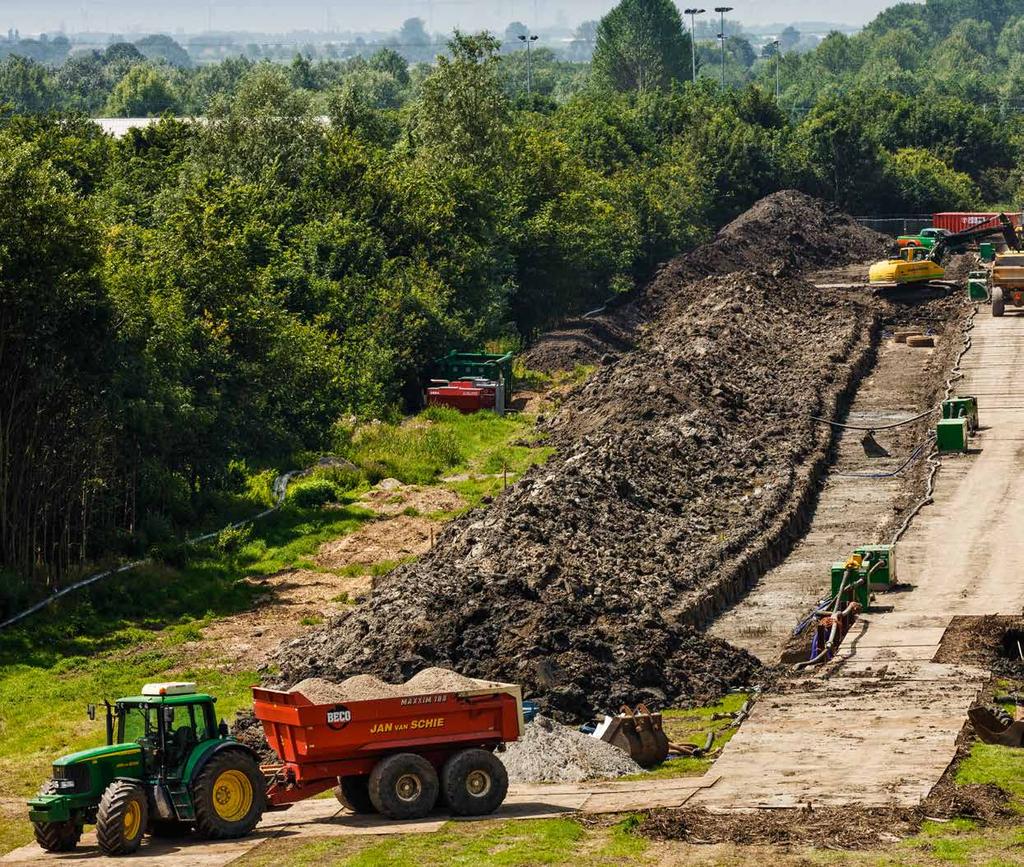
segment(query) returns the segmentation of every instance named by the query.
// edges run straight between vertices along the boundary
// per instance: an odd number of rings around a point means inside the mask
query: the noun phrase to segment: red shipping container
[[[998,227],[998,212],[943,212],[932,214],[933,226],[946,229],[955,233],[987,224]],[[1021,212],[1007,212],[1006,215],[1015,227],[1021,226]]]

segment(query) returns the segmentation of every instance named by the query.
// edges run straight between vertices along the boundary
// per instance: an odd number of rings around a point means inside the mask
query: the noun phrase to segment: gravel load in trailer
[[[279,650],[277,660],[286,683],[310,677],[338,678],[358,671],[397,681],[426,666],[454,667],[468,675],[521,683],[547,714],[561,719],[580,718],[642,701],[654,707],[707,700],[757,678],[761,665],[749,654],[706,636],[697,628],[778,561],[807,524],[832,438],[829,426],[812,423],[811,416],[831,417],[869,363],[879,321],[867,293],[818,289],[801,277],[801,268],[865,261],[876,255],[884,240],[823,203],[789,191],[764,199],[711,242],[665,265],[651,284],[624,308],[616,327],[630,330],[638,348],[606,358],[589,380],[567,397],[546,427],[557,453],[504,492],[489,508],[476,510],[449,524],[429,553],[381,578],[371,600]]]
[[[387,684],[366,676],[357,676],[337,685],[321,679],[309,679],[286,691],[253,687],[253,716],[262,724],[267,742],[282,763],[268,771],[267,802],[279,807],[311,797],[334,786],[339,799],[357,814],[375,811],[394,819],[411,819],[426,816],[440,799],[456,815],[481,815],[493,812],[504,801],[509,777],[493,750],[519,738],[523,725],[522,695],[518,685],[471,679],[434,669],[402,685]]]

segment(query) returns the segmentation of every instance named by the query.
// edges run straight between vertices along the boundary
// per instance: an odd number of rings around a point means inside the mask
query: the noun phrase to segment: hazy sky
[[[113,31],[196,32],[208,29],[283,32],[300,29],[363,30],[396,28],[405,18],[418,16],[432,24],[434,30],[447,31],[453,27],[502,29],[513,19],[540,26],[558,23],[574,25],[583,20],[600,16],[614,5],[614,0],[0,0],[0,30],[15,26],[23,33],[94,30]],[[795,0],[734,0],[734,16],[750,24],[800,20],[824,20],[861,25],[895,0],[818,0],[812,3]]]

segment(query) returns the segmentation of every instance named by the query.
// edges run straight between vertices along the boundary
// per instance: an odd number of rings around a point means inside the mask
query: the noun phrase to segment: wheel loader
[[[265,807],[265,784],[255,752],[229,736],[225,721],[217,722],[213,696],[197,692],[191,683],[146,683],[140,695],[121,698],[106,707],[106,745],[63,756],[53,764],[52,777],[29,802],[29,814],[39,846],[50,852],[68,852],[77,846],[85,824],[95,824],[99,848],[107,855],[126,855],[138,850],[145,833],[173,836],[191,829],[212,840],[246,836],[258,824]],[[89,718],[96,718],[96,705],[89,705]]]

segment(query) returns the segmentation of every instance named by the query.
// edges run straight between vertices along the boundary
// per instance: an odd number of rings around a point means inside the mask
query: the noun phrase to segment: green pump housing
[[[251,749],[229,736],[226,722],[217,723],[214,696],[193,691],[128,696],[106,704],[106,744],[63,756],[53,762],[51,779],[44,783],[38,795],[28,800],[29,818],[35,827],[37,840],[49,851],[65,851],[76,846],[82,824],[97,824],[105,792],[115,785],[134,784],[128,788],[145,802],[138,809],[142,817],[138,838],[152,825],[152,821],[187,826],[197,820],[194,783],[197,777],[214,758],[228,749],[251,778],[258,778],[258,759]],[[255,800],[262,814],[263,803],[262,792],[249,792],[250,800]],[[106,854],[126,854],[135,848],[114,849]],[[194,687],[190,684],[158,684],[149,686]],[[89,705],[89,718],[96,718],[96,705]],[[137,840],[128,842],[137,849]]]

